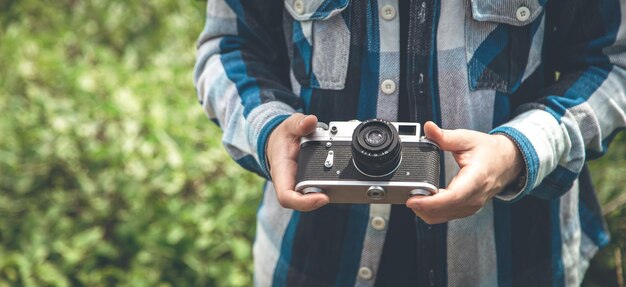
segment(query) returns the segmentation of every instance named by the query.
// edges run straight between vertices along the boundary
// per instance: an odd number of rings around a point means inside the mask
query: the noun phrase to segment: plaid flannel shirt
[[[413,121],[433,120],[445,129],[462,128],[507,135],[521,148],[526,168],[524,181],[520,188],[505,190],[473,216],[431,226],[416,218],[418,266],[414,266],[419,286],[578,286],[593,254],[610,240],[584,162],[603,154],[614,135],[626,124],[626,0],[408,0],[407,10],[399,11],[399,0],[308,0],[262,1],[208,0],[206,24],[199,39],[194,78],[198,98],[209,118],[222,127],[224,147],[242,167],[268,177],[264,146],[272,129],[295,111],[317,115],[321,121],[380,118],[396,122],[400,105],[406,104]],[[366,205],[332,204],[308,214],[280,207],[269,181],[260,204],[253,253],[256,286],[373,286],[376,281],[391,210],[389,205]],[[453,158],[445,152],[442,167],[442,182],[449,182],[459,169]]]

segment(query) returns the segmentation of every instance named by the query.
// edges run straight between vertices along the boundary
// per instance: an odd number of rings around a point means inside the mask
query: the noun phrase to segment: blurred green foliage
[[[593,260],[586,275],[584,285],[601,287],[606,286],[618,286],[618,274],[615,257],[616,250],[621,253],[622,263],[621,270],[626,271],[626,227],[626,132],[622,131],[613,141],[609,149],[608,153],[598,160],[590,161],[589,164],[597,191],[598,196],[603,208],[611,236],[611,241],[609,245],[600,251]],[[621,280],[626,274],[623,273]]]
[[[262,189],[260,179],[236,166],[220,146],[220,129],[208,121],[197,101],[192,82],[192,70],[195,57],[195,41],[204,24],[204,3],[200,1],[53,1],[48,3],[27,1],[0,1],[0,175],[0,286],[213,286],[234,286],[251,285],[251,241],[254,237],[255,212]]]
[[[252,280],[251,242],[254,238],[255,212],[262,190],[262,180],[238,167],[220,145],[221,131],[207,120],[197,102],[191,75],[195,54],[195,40],[204,23],[204,3],[200,1],[112,1],[98,0],[86,1],[64,0],[44,3],[32,0],[0,0],[0,160],[0,286],[249,286]],[[604,159],[592,163],[602,201],[606,206],[623,198],[626,169],[626,136],[616,138],[611,151]],[[593,264],[586,283],[590,286],[606,286],[616,281],[613,250],[626,247],[626,207],[616,204],[608,217],[613,236],[612,244]]]

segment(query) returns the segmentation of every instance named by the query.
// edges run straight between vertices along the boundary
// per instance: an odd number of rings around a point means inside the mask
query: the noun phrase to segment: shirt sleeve
[[[222,141],[227,151],[240,165],[265,177],[269,177],[265,156],[265,145],[271,131],[287,117],[302,107],[299,97],[291,92],[289,81],[289,63],[286,50],[282,25],[283,1],[260,1],[210,0],[207,4],[206,24],[198,39],[197,58],[194,70],[194,83],[199,101],[209,118],[223,129]]]
[[[568,30],[557,47],[556,64],[561,76],[558,81],[541,92],[539,101],[522,105],[517,111],[517,117],[490,132],[507,135],[518,145],[524,157],[526,168],[525,182],[522,188],[506,190],[496,197],[502,200],[514,201],[528,194],[547,199],[559,197],[569,190],[581,171],[586,159],[599,157],[606,152],[608,145],[617,133],[626,126],[626,14],[626,0],[608,0],[604,1],[579,1],[583,4],[577,6],[570,27],[555,27]]]

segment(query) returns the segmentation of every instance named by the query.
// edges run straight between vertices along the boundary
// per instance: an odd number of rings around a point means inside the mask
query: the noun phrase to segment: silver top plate
[[[326,141],[330,140],[343,141],[351,141],[352,139],[353,132],[360,123],[362,122],[357,120],[350,121],[336,121],[330,122],[327,129],[318,126],[312,134],[301,138],[301,143],[312,141]],[[400,130],[400,126],[406,126],[413,127],[415,131],[415,135],[400,135],[402,141],[419,141],[420,137],[420,123],[392,122],[391,123],[396,129],[396,131]],[[336,133],[332,132],[333,128],[336,128]]]
[[[350,121],[334,121],[329,123],[327,128],[318,126],[312,134],[301,138],[301,144],[312,141],[320,142],[325,141],[352,141],[353,132],[360,123],[362,122],[357,120]],[[396,129],[396,131],[400,131],[402,127],[410,127],[409,130],[415,131],[415,135],[400,134],[400,142],[425,142],[438,146],[437,144],[421,136],[421,126],[419,123],[401,122],[390,122]],[[337,129],[333,134],[333,127]],[[402,130],[406,130],[406,128],[402,128]]]

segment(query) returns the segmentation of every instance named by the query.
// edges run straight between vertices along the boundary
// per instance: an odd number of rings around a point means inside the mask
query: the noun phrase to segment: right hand
[[[271,176],[277,196],[277,198],[282,207],[303,211],[312,211],[329,203],[329,199],[327,195],[322,193],[316,193],[302,194],[294,190],[297,170],[297,160],[300,149],[300,138],[309,134],[315,131],[317,124],[317,118],[313,115],[305,115],[298,113],[292,115],[275,128],[270,135],[267,143],[266,150],[267,159],[269,163]]]

